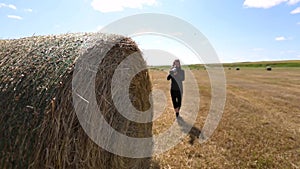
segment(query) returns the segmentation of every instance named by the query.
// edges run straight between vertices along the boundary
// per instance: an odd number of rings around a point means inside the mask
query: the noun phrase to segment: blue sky
[[[100,29],[104,26],[114,21],[123,17],[141,13],[159,13],[166,14],[178,17],[192,24],[206,36],[215,49],[219,57],[222,62],[258,61],[265,60],[300,60],[300,0],[239,0],[235,1],[229,0],[139,0],[55,0],[48,1],[32,0],[0,0],[0,39],[7,39],[24,37],[36,35],[61,34],[71,32],[94,32]]]

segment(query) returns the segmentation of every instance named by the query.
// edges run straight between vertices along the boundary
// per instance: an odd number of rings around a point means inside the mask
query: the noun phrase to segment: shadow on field
[[[177,116],[177,121],[183,132],[189,134],[190,138],[189,142],[192,146],[193,145],[195,140],[196,140],[197,137],[198,139],[201,132],[201,130],[186,122],[186,120],[185,122],[183,118],[179,116],[178,118]]]

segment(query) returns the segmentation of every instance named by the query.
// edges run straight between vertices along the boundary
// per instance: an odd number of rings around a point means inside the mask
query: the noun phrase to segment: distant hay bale
[[[229,67],[228,70],[231,70],[231,67]]]
[[[268,71],[272,71],[272,67],[270,66],[266,66],[266,70]]]
[[[238,67],[234,68],[237,70],[240,70],[240,68]]]
[[[0,40],[0,136],[0,167],[5,168],[149,168],[151,159],[147,158],[136,159],[121,157],[108,152],[97,145],[89,138],[82,128],[76,115],[72,102],[72,78],[76,61],[80,56],[80,48],[93,34],[66,34],[57,36],[37,36],[13,40]],[[102,114],[110,125],[116,130],[131,137],[152,137],[152,123],[136,123],[128,120],[118,113],[111,98],[110,81],[118,64],[130,54],[138,52],[135,62],[129,66],[142,65],[146,65],[137,46],[130,38],[114,35],[97,34],[98,38],[94,48],[100,49],[107,44],[115,44],[103,59],[98,69],[96,80],[96,89],[98,106],[102,108]],[[130,84],[130,92],[133,97],[132,104],[139,110],[147,110],[150,106],[148,96],[151,90],[151,83],[147,69],[137,74]]]

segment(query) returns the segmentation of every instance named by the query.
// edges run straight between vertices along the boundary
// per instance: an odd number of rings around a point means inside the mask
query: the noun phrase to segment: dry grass
[[[154,160],[159,164],[161,168],[293,168],[297,169],[300,168],[300,107],[299,103],[300,89],[300,69],[278,69],[268,72],[262,69],[244,69],[240,71],[226,70],[227,82],[227,98],[225,110],[221,122],[208,143],[201,144],[197,141],[191,142],[194,136],[193,131],[179,144],[174,148],[163,154],[155,156]],[[206,70],[193,70],[199,85],[201,97],[201,101],[200,110],[194,128],[200,130],[204,123],[210,104],[210,85]],[[170,98],[168,98],[168,105],[162,117],[153,123],[153,134],[159,133],[171,125],[175,118],[172,108]],[[167,73],[160,71],[152,70],[151,74],[154,88],[161,88],[169,97],[169,83],[166,79]]]

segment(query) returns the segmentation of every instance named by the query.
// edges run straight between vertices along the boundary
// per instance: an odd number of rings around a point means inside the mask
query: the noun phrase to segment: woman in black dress
[[[181,69],[181,65],[179,60],[177,59],[173,62],[173,66],[172,66],[168,76],[167,75],[167,80],[170,80],[171,78],[171,89],[170,91],[172,99],[173,106],[177,117],[179,116],[179,112],[181,107],[182,98],[183,90],[183,86],[182,81],[186,80],[185,79],[185,75],[184,70]]]

